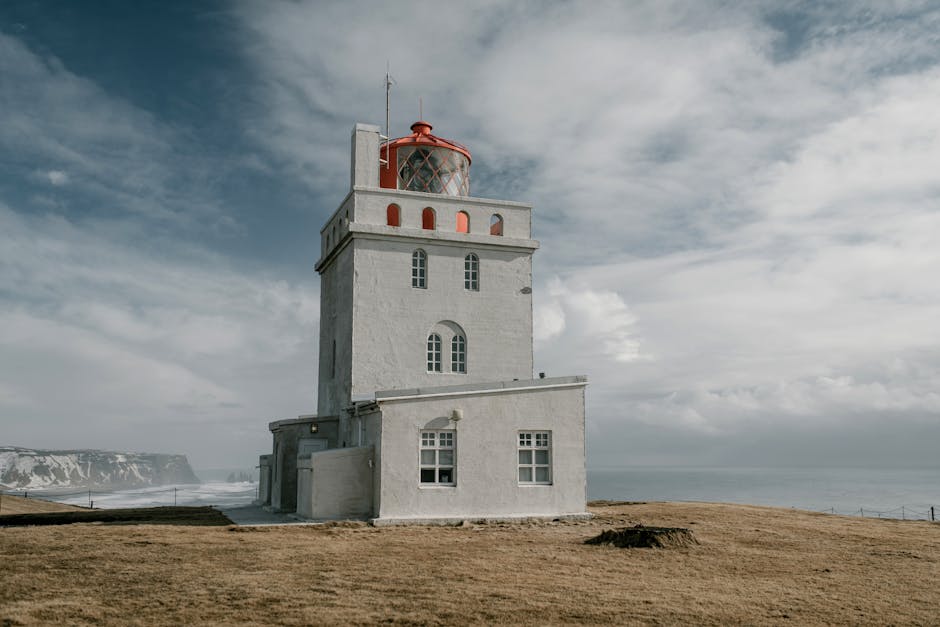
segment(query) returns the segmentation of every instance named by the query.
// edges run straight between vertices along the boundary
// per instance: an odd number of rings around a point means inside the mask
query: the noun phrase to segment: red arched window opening
[[[394,204],[390,204],[387,208],[387,223],[389,226],[400,227],[400,209],[398,205]]]
[[[492,235],[503,236],[503,218],[498,214],[493,214],[490,221],[490,234]]]
[[[435,223],[435,213],[433,209],[428,207],[423,210],[422,215],[422,228],[428,230],[433,230],[436,228]]]
[[[469,225],[469,215],[463,211],[459,211],[456,216],[456,232],[463,233],[469,233],[470,230]]]

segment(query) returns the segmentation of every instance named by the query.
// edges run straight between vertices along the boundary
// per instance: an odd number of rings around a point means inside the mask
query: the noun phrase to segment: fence
[[[925,510],[920,512],[917,505],[913,507],[905,505],[887,510],[879,510],[861,507],[857,510],[848,512],[844,511],[838,511],[834,508],[829,508],[821,510],[814,510],[822,513],[866,517],[872,517],[907,520],[923,520],[936,521],[935,506],[918,506]]]
[[[115,491],[102,491],[86,490],[71,492],[24,490],[18,491],[0,490],[0,514],[2,514],[2,496],[16,496],[29,499],[63,503],[63,499],[78,496],[87,496],[87,508],[94,508],[94,495],[102,496],[113,495]],[[179,489],[175,487],[162,489],[130,490],[119,491],[122,496],[146,495],[148,497],[166,493],[166,498],[153,498],[154,503],[177,506]]]

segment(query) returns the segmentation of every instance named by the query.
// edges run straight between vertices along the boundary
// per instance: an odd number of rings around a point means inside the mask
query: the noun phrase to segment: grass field
[[[219,527],[73,525],[0,528],[0,625],[41,624],[281,624],[344,623],[463,624],[469,623],[764,624],[936,624],[940,618],[940,525],[935,523],[851,518],[772,508],[714,504],[654,503],[591,507],[597,517],[587,522],[476,524],[459,527],[407,527],[375,528],[356,523],[316,526],[243,528]],[[690,528],[700,544],[680,549],[623,549],[582,543],[601,530],[637,524]]]
[[[85,508],[34,498],[25,498],[17,496],[4,495],[0,495],[0,516],[4,515],[25,514],[58,512],[81,511]]]

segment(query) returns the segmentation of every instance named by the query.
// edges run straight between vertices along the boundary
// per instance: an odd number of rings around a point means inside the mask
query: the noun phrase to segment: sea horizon
[[[929,519],[931,506],[940,510],[940,467],[888,467],[870,468],[831,466],[797,467],[777,466],[661,465],[606,466],[587,467],[587,500],[712,502],[772,506],[848,515],[905,519]],[[174,484],[123,490],[100,490],[83,488],[28,489],[33,496],[72,504],[105,508],[142,507],[168,505],[210,505],[218,507],[234,507],[251,504],[257,493],[257,482],[237,481],[233,482],[210,479],[197,484]],[[204,469],[195,469],[197,477],[249,471],[234,467],[206,473]],[[5,490],[9,494],[22,494],[26,490]]]

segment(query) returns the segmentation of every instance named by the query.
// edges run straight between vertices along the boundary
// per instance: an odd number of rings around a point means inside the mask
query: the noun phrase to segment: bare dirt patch
[[[689,529],[673,527],[651,527],[640,525],[636,525],[632,527],[605,530],[598,535],[585,540],[585,544],[594,545],[610,545],[622,548],[669,548],[688,547],[699,544]]]
[[[0,624],[144,625],[157,624],[334,624],[386,622],[420,624],[713,624],[934,624],[940,604],[940,525],[924,522],[860,519],[762,507],[687,503],[599,506],[590,521],[473,524],[465,527],[410,527],[328,526],[264,527],[253,533],[232,533],[225,527],[71,525],[47,527],[13,527],[0,530]],[[586,546],[583,541],[607,529],[638,525],[691,528],[700,544],[676,549],[627,551],[611,546]]]

